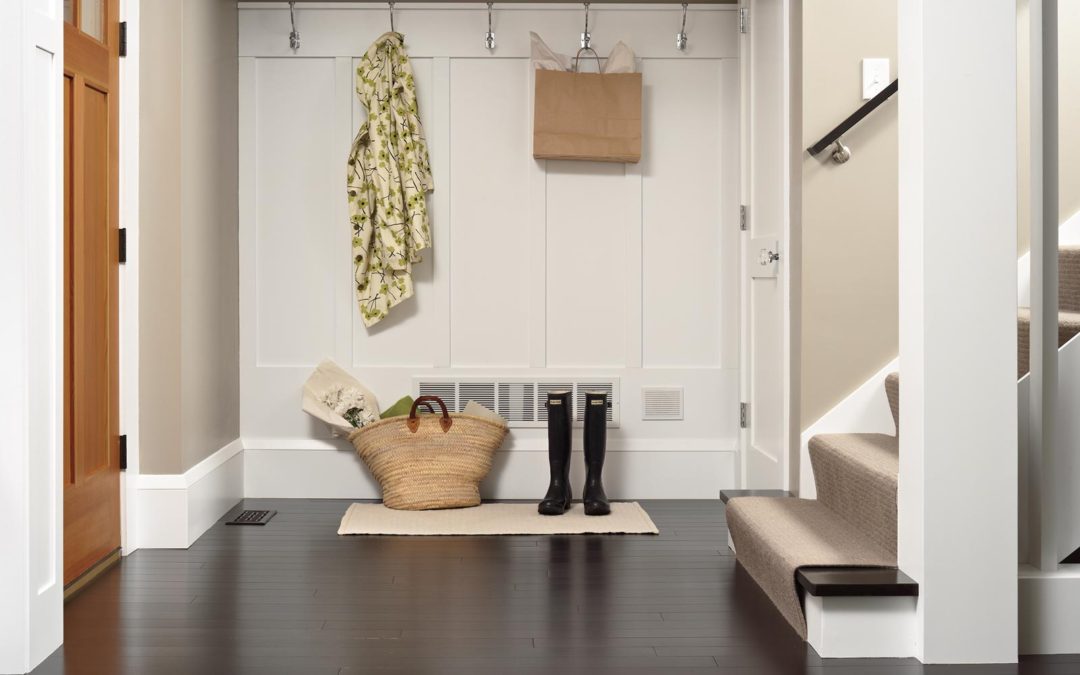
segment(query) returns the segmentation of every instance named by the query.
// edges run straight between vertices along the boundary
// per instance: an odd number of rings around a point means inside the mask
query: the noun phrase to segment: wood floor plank
[[[363,673],[577,674],[708,673],[715,675],[999,675],[1060,675],[1077,672],[1080,655],[1026,661],[1008,671],[991,666],[925,668],[913,660],[824,660],[797,637],[730,553],[722,504],[717,501],[643,501],[661,535],[478,537],[338,537],[335,532],[348,500],[247,500],[241,507],[279,511],[266,527],[214,527],[187,550],[139,550],[66,605],[65,646],[34,671],[36,675],[161,674],[357,675]]]

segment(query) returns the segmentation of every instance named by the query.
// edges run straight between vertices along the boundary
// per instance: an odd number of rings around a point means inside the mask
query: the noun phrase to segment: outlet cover
[[[862,63],[862,86],[863,100],[869,100],[882,91],[890,82],[890,60],[886,58],[863,58]]]

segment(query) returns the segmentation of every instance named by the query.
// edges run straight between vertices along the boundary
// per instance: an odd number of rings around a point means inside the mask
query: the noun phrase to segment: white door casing
[[[749,4],[749,30],[742,38],[743,71],[743,203],[748,205],[742,237],[742,300],[741,399],[746,405],[741,441],[742,457],[742,487],[752,489],[788,489],[790,361],[789,322],[789,276],[786,255],[788,237],[788,75],[788,30],[789,10],[787,0],[752,0]]]

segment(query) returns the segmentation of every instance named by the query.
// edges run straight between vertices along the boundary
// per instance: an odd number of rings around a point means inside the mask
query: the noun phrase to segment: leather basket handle
[[[442,399],[436,396],[425,395],[427,396],[421,396],[415,400],[411,408],[406,424],[410,432],[414,433],[418,432],[420,421],[417,415],[417,407],[422,404],[432,411],[431,402],[437,403],[441,410],[442,415],[439,421],[441,429],[445,433],[449,431],[453,423],[446,406]]]

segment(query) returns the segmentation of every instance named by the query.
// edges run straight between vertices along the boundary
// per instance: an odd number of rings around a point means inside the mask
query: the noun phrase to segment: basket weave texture
[[[402,510],[422,510],[470,507],[480,505],[479,484],[491,470],[495,453],[507,436],[507,428],[493,421],[464,414],[449,414],[440,398],[423,396],[417,399],[409,415],[391,418],[368,425],[351,433],[349,439],[381,487],[385,506]],[[417,416],[417,407],[430,401],[438,403],[442,414]]]

